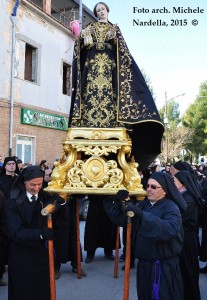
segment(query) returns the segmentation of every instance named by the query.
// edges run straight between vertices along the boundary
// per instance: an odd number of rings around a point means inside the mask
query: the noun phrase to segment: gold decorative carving
[[[55,167],[51,175],[51,180],[48,184],[48,188],[49,190],[56,189],[60,189],[64,187],[66,180],[67,173],[68,171],[72,166],[74,162],[77,158],[77,152],[73,149],[72,145],[65,145],[63,146],[64,154],[60,160],[60,161],[54,163]]]
[[[74,148],[76,148],[78,152],[83,152],[87,155],[96,155],[100,156],[104,155],[107,156],[111,153],[117,153],[117,149],[119,149],[122,147],[120,146],[101,146],[95,145],[97,146],[88,146],[74,145]]]
[[[142,186],[140,176],[137,169],[138,165],[133,158],[129,159],[131,152],[132,144],[125,128],[70,128],[66,139],[63,143],[63,149],[64,153],[60,161],[55,163],[55,167],[52,173],[51,181],[46,189],[47,191],[52,192],[71,194],[102,194],[111,195],[116,194],[119,189],[127,189],[131,195],[136,195],[138,199],[142,199],[146,194]]]

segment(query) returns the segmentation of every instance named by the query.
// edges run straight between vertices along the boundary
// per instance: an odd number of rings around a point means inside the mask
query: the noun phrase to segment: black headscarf
[[[180,171],[186,170],[190,172],[193,172],[193,170],[190,164],[184,161],[179,161],[173,164],[174,168]]]
[[[181,212],[181,213],[185,211],[187,206],[181,194],[178,190],[174,183],[173,179],[169,174],[162,172],[154,172],[150,177],[150,179],[153,179],[157,181],[161,186],[166,193],[166,197],[176,203],[176,204],[179,208]]]
[[[195,180],[193,175],[188,171],[184,170],[179,172],[174,175],[179,181],[180,183],[184,185],[186,189],[196,200],[198,204],[202,206],[203,205],[203,201],[202,196],[195,183]]]
[[[13,184],[11,191],[11,198],[15,198],[22,192],[20,191],[25,191],[25,186],[24,182],[27,181],[37,178],[44,178],[45,172],[38,166],[29,166],[27,167],[21,171],[21,172],[17,177]]]

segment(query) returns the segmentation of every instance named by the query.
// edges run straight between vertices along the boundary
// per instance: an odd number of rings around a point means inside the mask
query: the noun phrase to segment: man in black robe
[[[5,198],[2,192],[0,190],[0,286],[6,286],[7,284],[7,282],[3,279],[3,275],[5,271],[6,257],[7,244],[8,238],[6,228],[5,216],[4,211],[5,202]]]
[[[54,233],[53,229],[47,227],[47,218],[41,215],[41,209],[50,203],[57,203],[64,204],[63,199],[57,196],[53,196],[41,189],[44,175],[44,171],[37,166],[29,166],[22,171],[15,181],[11,191],[10,199],[6,203],[6,221],[10,238],[8,258],[9,259],[8,268],[8,300],[35,300],[39,299],[50,300],[49,268],[47,240],[54,240]]]
[[[147,189],[147,196],[144,200],[137,204],[131,204],[123,199],[128,197],[128,192],[124,190],[118,192],[116,196],[107,198],[104,202],[105,209],[110,217],[116,224],[124,225],[127,211],[133,211],[135,215],[132,222],[132,244],[135,257],[139,259],[137,270],[137,291],[139,300],[164,300],[168,299],[173,300],[183,300],[183,292],[182,279],[179,264],[179,255],[182,249],[183,235],[181,211],[186,210],[186,205],[184,200],[174,184],[173,180],[169,174],[158,172],[154,172],[148,180]]]
[[[5,200],[9,199],[12,186],[16,178],[17,178],[18,168],[15,157],[11,156],[12,157],[5,157],[2,168],[1,167],[0,178],[0,190],[4,196]],[[5,267],[8,263],[8,236],[6,232],[6,228],[5,227],[4,232],[1,236],[1,241],[3,249],[2,250],[2,255],[0,255],[1,259],[1,266],[2,270],[0,276],[4,274],[2,272],[5,272]],[[4,280],[1,282],[4,283]]]
[[[15,157],[7,157],[4,159],[4,163],[1,170],[0,177],[0,189],[4,195],[7,200],[10,196],[10,191],[13,184],[17,176],[18,168]]]

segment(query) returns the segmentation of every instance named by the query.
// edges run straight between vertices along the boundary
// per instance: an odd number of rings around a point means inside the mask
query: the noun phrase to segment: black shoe
[[[7,283],[3,278],[2,276],[0,279],[0,286],[7,286]]]
[[[130,263],[130,269],[134,268],[135,266],[134,262],[132,263]],[[124,266],[121,268],[123,272],[124,270],[125,272],[125,266]]]
[[[122,254],[119,259],[120,262],[125,262],[125,256],[126,255]]]
[[[56,270],[55,271],[55,278],[56,280],[60,278],[60,270],[58,269]]]
[[[207,265],[204,267],[199,269],[199,272],[202,273],[207,273]]]
[[[83,269],[81,269],[81,276],[86,276],[87,275]],[[78,272],[77,268],[73,268],[72,271],[72,272],[77,274]]]
[[[115,258],[113,254],[105,254],[105,257],[110,260],[114,260]]]
[[[86,263],[91,263],[93,261],[94,257],[86,257],[85,262]]]

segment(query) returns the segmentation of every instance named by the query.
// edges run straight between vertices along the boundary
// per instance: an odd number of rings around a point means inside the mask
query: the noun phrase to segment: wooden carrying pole
[[[80,230],[79,213],[79,199],[77,195],[76,202],[76,228],[77,244],[77,278],[80,279],[82,278],[81,273],[81,259],[80,242]]]
[[[52,300],[56,300],[56,293],[55,276],[54,259],[54,249],[53,242],[52,240],[48,240],[49,259],[49,263],[50,281],[50,299]],[[48,224],[48,228],[52,228],[52,215],[50,212],[47,217]]]
[[[128,300],[129,298],[129,289],[130,275],[130,271],[131,253],[131,230],[132,226],[131,221],[132,220],[131,217],[128,216],[127,219],[127,225],[126,242],[126,255],[125,264],[124,281],[124,287],[123,296],[123,300]]]
[[[119,252],[119,242],[120,228],[121,227],[117,226],[116,242],[116,252],[115,257],[114,272],[114,278],[118,278],[118,268]]]

